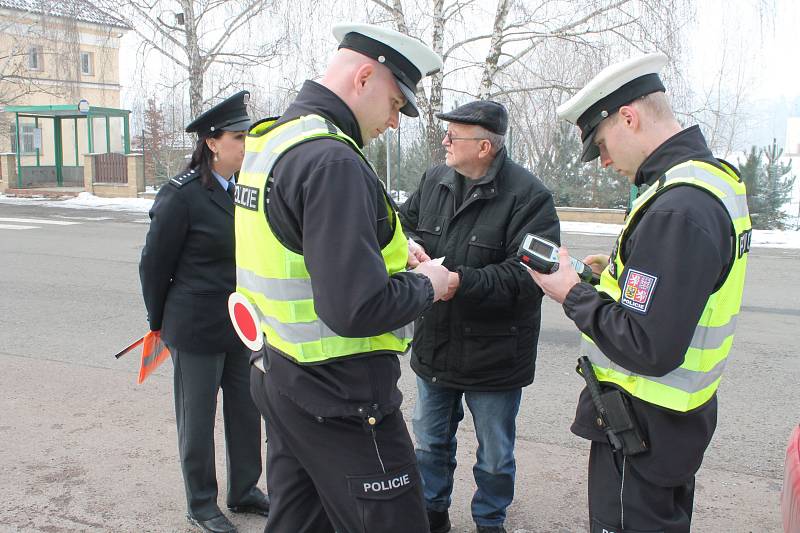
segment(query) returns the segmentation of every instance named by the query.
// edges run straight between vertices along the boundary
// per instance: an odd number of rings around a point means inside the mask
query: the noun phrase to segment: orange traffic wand
[[[142,345],[142,355],[137,384],[141,384],[161,363],[170,356],[170,352],[162,340],[159,331],[150,331],[143,337],[135,341],[114,356],[117,359]]]

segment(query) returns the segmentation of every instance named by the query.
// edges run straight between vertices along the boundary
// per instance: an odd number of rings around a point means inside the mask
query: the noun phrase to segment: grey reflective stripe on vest
[[[738,314],[732,316],[729,322],[721,326],[715,327],[697,326],[689,347],[701,350],[711,350],[719,348],[725,341],[729,337],[734,334],[736,325],[738,318]]]
[[[318,341],[325,338],[341,337],[332,330],[320,319],[310,322],[297,322],[288,324],[262,314],[260,319],[275,331],[280,338],[293,344],[300,344]],[[413,323],[411,323],[390,333],[400,339],[413,338]],[[269,335],[266,340],[269,342]]]
[[[340,138],[345,137],[333,124],[317,116],[309,116],[294,121],[283,127],[278,134],[269,140],[260,152],[246,152],[244,167],[261,169],[265,175],[269,175],[276,161],[291,145],[315,136],[318,132],[322,135],[336,135]],[[246,289],[274,300],[288,302],[313,299],[311,279],[292,279],[266,278],[241,267],[237,267],[237,284]],[[275,318],[266,316],[256,307],[260,320],[274,330],[284,341],[294,344],[300,344],[318,341],[325,338],[340,337],[320,319],[309,322],[284,323]],[[390,333],[401,340],[413,338],[414,325],[411,323]],[[270,184],[266,183],[266,191]],[[282,146],[288,142],[289,146]]]
[[[669,184],[673,181],[687,178],[700,180],[719,190],[724,195],[720,199],[733,220],[744,217],[749,215],[746,198],[745,194],[740,194],[736,192],[729,182],[713,173],[694,165],[690,164],[674,170],[667,173],[666,177],[665,186]]]
[[[270,299],[280,301],[291,301],[312,299],[313,295],[311,283],[311,279],[286,279],[268,278],[262,277],[249,270],[237,266],[237,284],[253,292],[268,295]]]
[[[721,361],[708,372],[702,372],[679,368],[662,377],[645,376],[628,370],[618,365],[607,358],[595,344],[582,337],[582,353],[587,356],[595,365],[615,371],[630,376],[640,376],[646,379],[678,388],[687,392],[695,392],[704,388],[712,383],[722,375],[727,357]],[[711,350],[719,348],[727,338],[734,334],[738,315],[734,315],[728,323],[718,327],[697,326],[689,347],[700,350]],[[683,385],[673,385],[673,382]]]
[[[243,288],[277,301],[293,301],[314,299],[310,279],[283,279],[265,278],[238,266],[237,271],[237,284]],[[269,325],[283,340],[297,344],[311,342],[324,338],[340,336],[334,332],[320,319],[310,322],[299,322],[287,324],[271,317],[265,316],[259,311],[259,315],[262,321]],[[413,338],[413,322],[391,333],[400,339]]]
[[[713,368],[706,372],[694,371],[683,368],[678,368],[661,377],[647,376],[631,372],[609,360],[595,344],[583,339],[581,352],[588,357],[593,364],[599,367],[609,369],[627,375],[644,379],[677,389],[690,394],[701,391],[712,384],[721,377],[727,362],[727,357],[718,362]]]

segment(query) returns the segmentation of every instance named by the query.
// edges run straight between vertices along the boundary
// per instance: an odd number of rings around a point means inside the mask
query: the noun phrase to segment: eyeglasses
[[[453,141],[462,140],[485,140],[485,137],[457,137],[452,135],[451,131],[447,130],[445,133],[444,139],[446,140],[447,144],[452,144]]]

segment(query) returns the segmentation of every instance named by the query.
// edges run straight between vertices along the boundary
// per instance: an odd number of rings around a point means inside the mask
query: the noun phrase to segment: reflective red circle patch
[[[253,317],[247,308],[241,303],[238,302],[234,304],[234,315],[236,323],[239,327],[241,332],[244,337],[252,342],[256,340],[257,336],[257,328]]]

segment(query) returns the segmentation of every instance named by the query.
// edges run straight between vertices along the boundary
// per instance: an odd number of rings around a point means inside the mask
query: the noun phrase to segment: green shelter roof
[[[80,118],[89,116],[96,117],[123,117],[129,115],[132,111],[121,109],[90,106],[88,112],[84,113],[79,110],[78,104],[68,104],[66,105],[38,105],[6,106],[0,110],[11,113],[16,113],[22,116],[35,117],[55,117]]]

